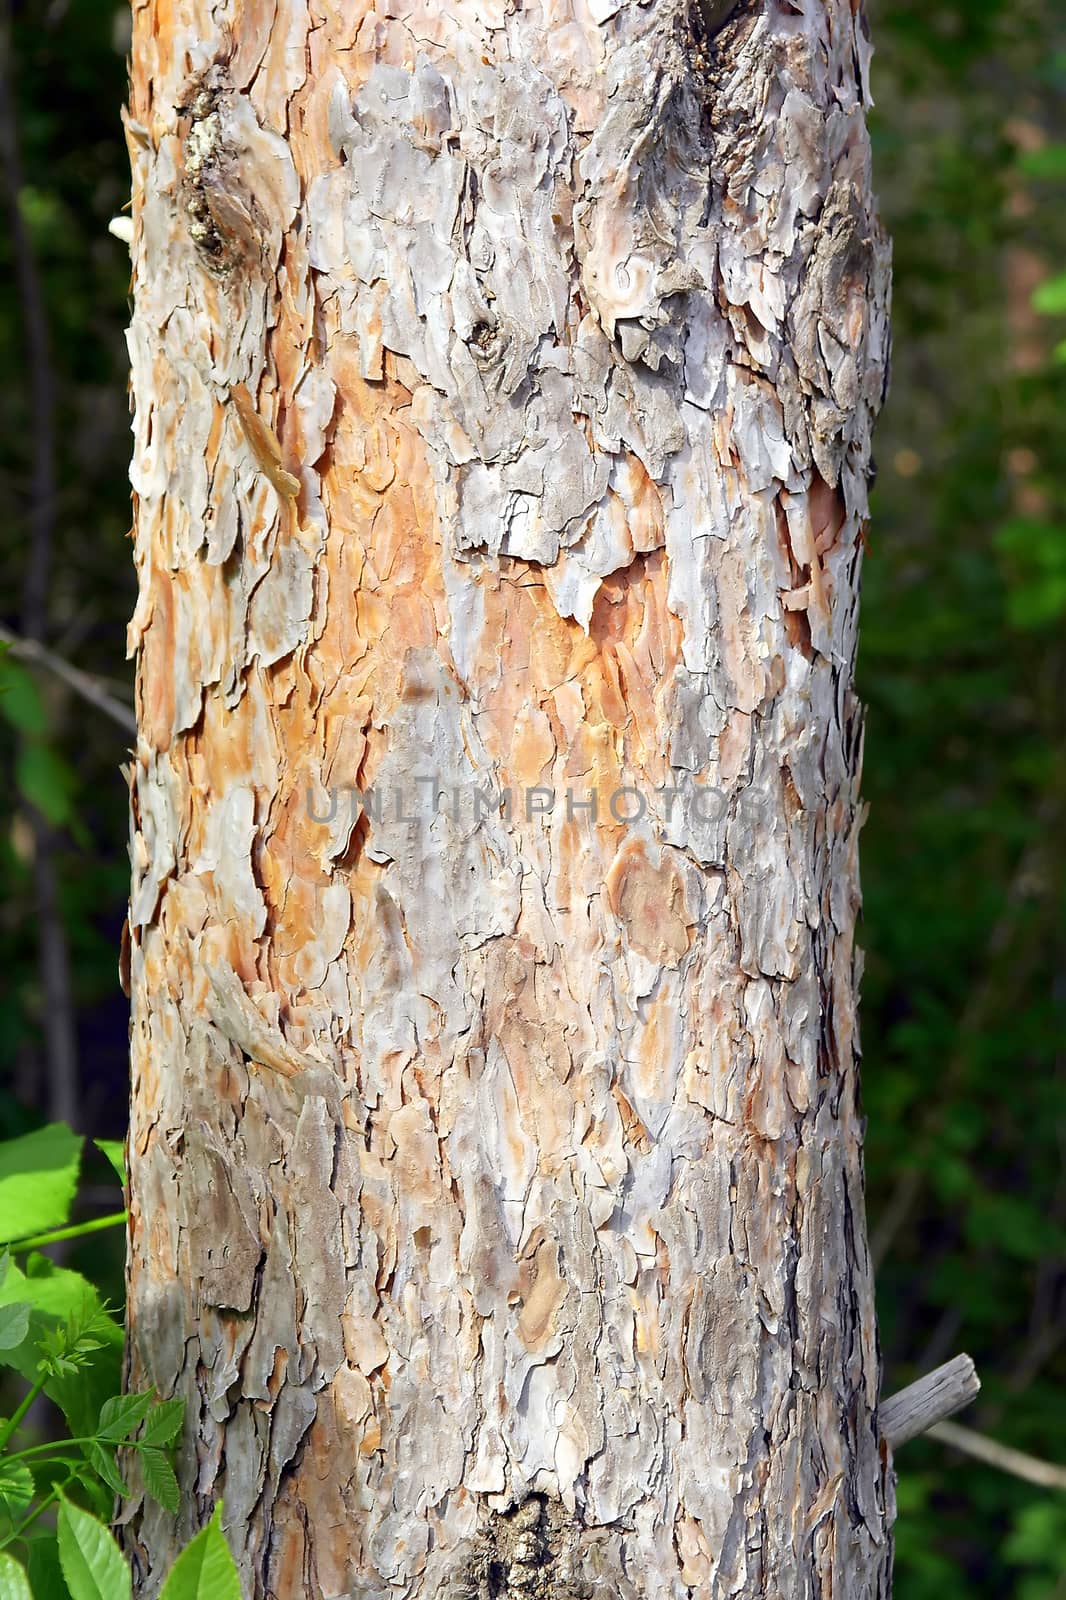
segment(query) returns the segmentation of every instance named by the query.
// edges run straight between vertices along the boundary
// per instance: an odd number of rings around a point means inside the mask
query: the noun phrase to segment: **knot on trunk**
[[[300,190],[287,140],[259,122],[250,98],[230,83],[227,60],[219,59],[188,85],[177,110],[185,223],[202,266],[217,278],[225,278],[239,266],[244,273],[267,274],[279,258],[282,241],[295,216]]]
[[[581,1531],[560,1503],[538,1494],[530,1496],[506,1512],[493,1514],[466,1550],[446,1592],[447,1600],[597,1600],[609,1592],[581,1574]]]

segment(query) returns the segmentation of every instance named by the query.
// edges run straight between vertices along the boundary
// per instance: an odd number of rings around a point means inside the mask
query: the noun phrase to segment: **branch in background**
[[[928,1431],[969,1404],[981,1389],[972,1358],[965,1354],[960,1355],[902,1390],[882,1403],[879,1409],[880,1434],[894,1451],[912,1439]]]
[[[931,1437],[975,1459],[1040,1487],[1066,1491],[1066,1467],[1047,1462],[1011,1447],[1003,1445],[983,1434],[947,1421],[936,1423],[929,1431]]]
[[[14,83],[10,0],[5,0],[0,11],[0,180],[5,188],[18,294],[26,335],[29,381],[29,430],[32,471],[29,519],[30,537],[23,596],[23,635],[42,646],[46,636],[56,508],[55,390],[45,296],[32,242],[20,204],[24,181],[21,165]],[[43,1005],[41,1018],[46,1047],[49,1116],[76,1124],[78,1103],[78,1061],[68,944],[60,907],[55,833],[45,818],[32,806],[29,811],[34,844],[33,872]]]
[[[97,679],[84,672],[34,639],[23,639],[0,623],[0,642],[7,643],[13,657],[45,668],[55,674],[83,699],[101,711],[125,731],[136,736],[137,726],[134,710],[114,697]]]

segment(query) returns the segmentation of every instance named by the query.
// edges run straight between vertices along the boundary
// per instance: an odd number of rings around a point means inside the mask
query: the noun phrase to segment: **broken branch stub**
[[[880,1430],[883,1438],[893,1450],[922,1434],[970,1404],[980,1390],[980,1382],[971,1356],[961,1354],[882,1403],[879,1412]]]

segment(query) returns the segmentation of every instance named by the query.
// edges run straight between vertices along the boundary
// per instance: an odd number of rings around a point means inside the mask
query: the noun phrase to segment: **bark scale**
[[[888,257],[869,191],[866,23],[853,0],[772,0],[726,9],[554,0],[523,5],[235,0],[225,8],[147,0],[135,8],[129,140],[134,174],[135,617],[140,729],[132,776],[131,1376],[188,1400],[179,1525],[135,1500],[126,1533],[145,1596],[218,1495],[249,1597],[446,1597],[874,1597],[889,1593],[891,1486],[875,1420],[879,1373],[863,1207],[856,1023],[860,710],[851,687],[871,432],[887,372]]]

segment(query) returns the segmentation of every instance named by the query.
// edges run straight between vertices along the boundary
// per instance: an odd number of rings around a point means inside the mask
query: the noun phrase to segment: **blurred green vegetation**
[[[868,710],[864,791],[871,810],[863,838],[866,967],[863,1022],[869,1223],[875,1252],[886,1385],[895,1389],[962,1348],[974,1355],[985,1387],[963,1421],[1019,1448],[1066,1465],[1066,722],[1066,351],[1066,297],[1053,288],[1066,268],[1066,14],[1041,0],[921,5],[871,0],[877,108],[872,123],[878,190],[895,251],[893,388],[874,446],[879,470],[864,583],[860,685]],[[1039,1489],[919,1440],[901,1453],[896,1591],[902,1600],[997,1596],[1039,1600],[1066,1597],[1066,1495]]]
[[[869,711],[866,753],[864,1066],[869,1204],[888,1388],[896,1388],[962,1348],[975,1356],[985,1388],[965,1421],[1020,1449],[1066,1465],[1066,847],[1066,205],[1066,21],[1057,0],[869,0],[875,46],[873,139],[883,214],[896,243],[894,389],[875,444],[879,470],[864,587],[860,683]],[[48,573],[48,643],[130,699],[121,641],[135,593],[127,543],[126,247],[107,230],[129,193],[118,112],[125,90],[126,13],[108,0],[28,0],[14,12],[0,55],[21,147],[20,214],[37,259],[47,313],[55,417],[54,550]],[[47,1043],[48,991],[40,978],[38,840],[53,853],[76,1025],[78,1126],[96,1135],[121,1135],[125,1116],[126,1012],[114,971],[126,889],[125,733],[75,700],[54,677],[8,662],[0,705],[0,965],[6,1002],[0,1009],[0,1134],[65,1113]],[[900,1460],[897,1591],[900,1600],[1063,1600],[1066,1590],[1066,1500],[924,1441],[908,1445]],[[35,412],[13,230],[2,228],[0,248],[0,485],[6,515],[0,557],[1,620],[20,632],[32,523]]]

